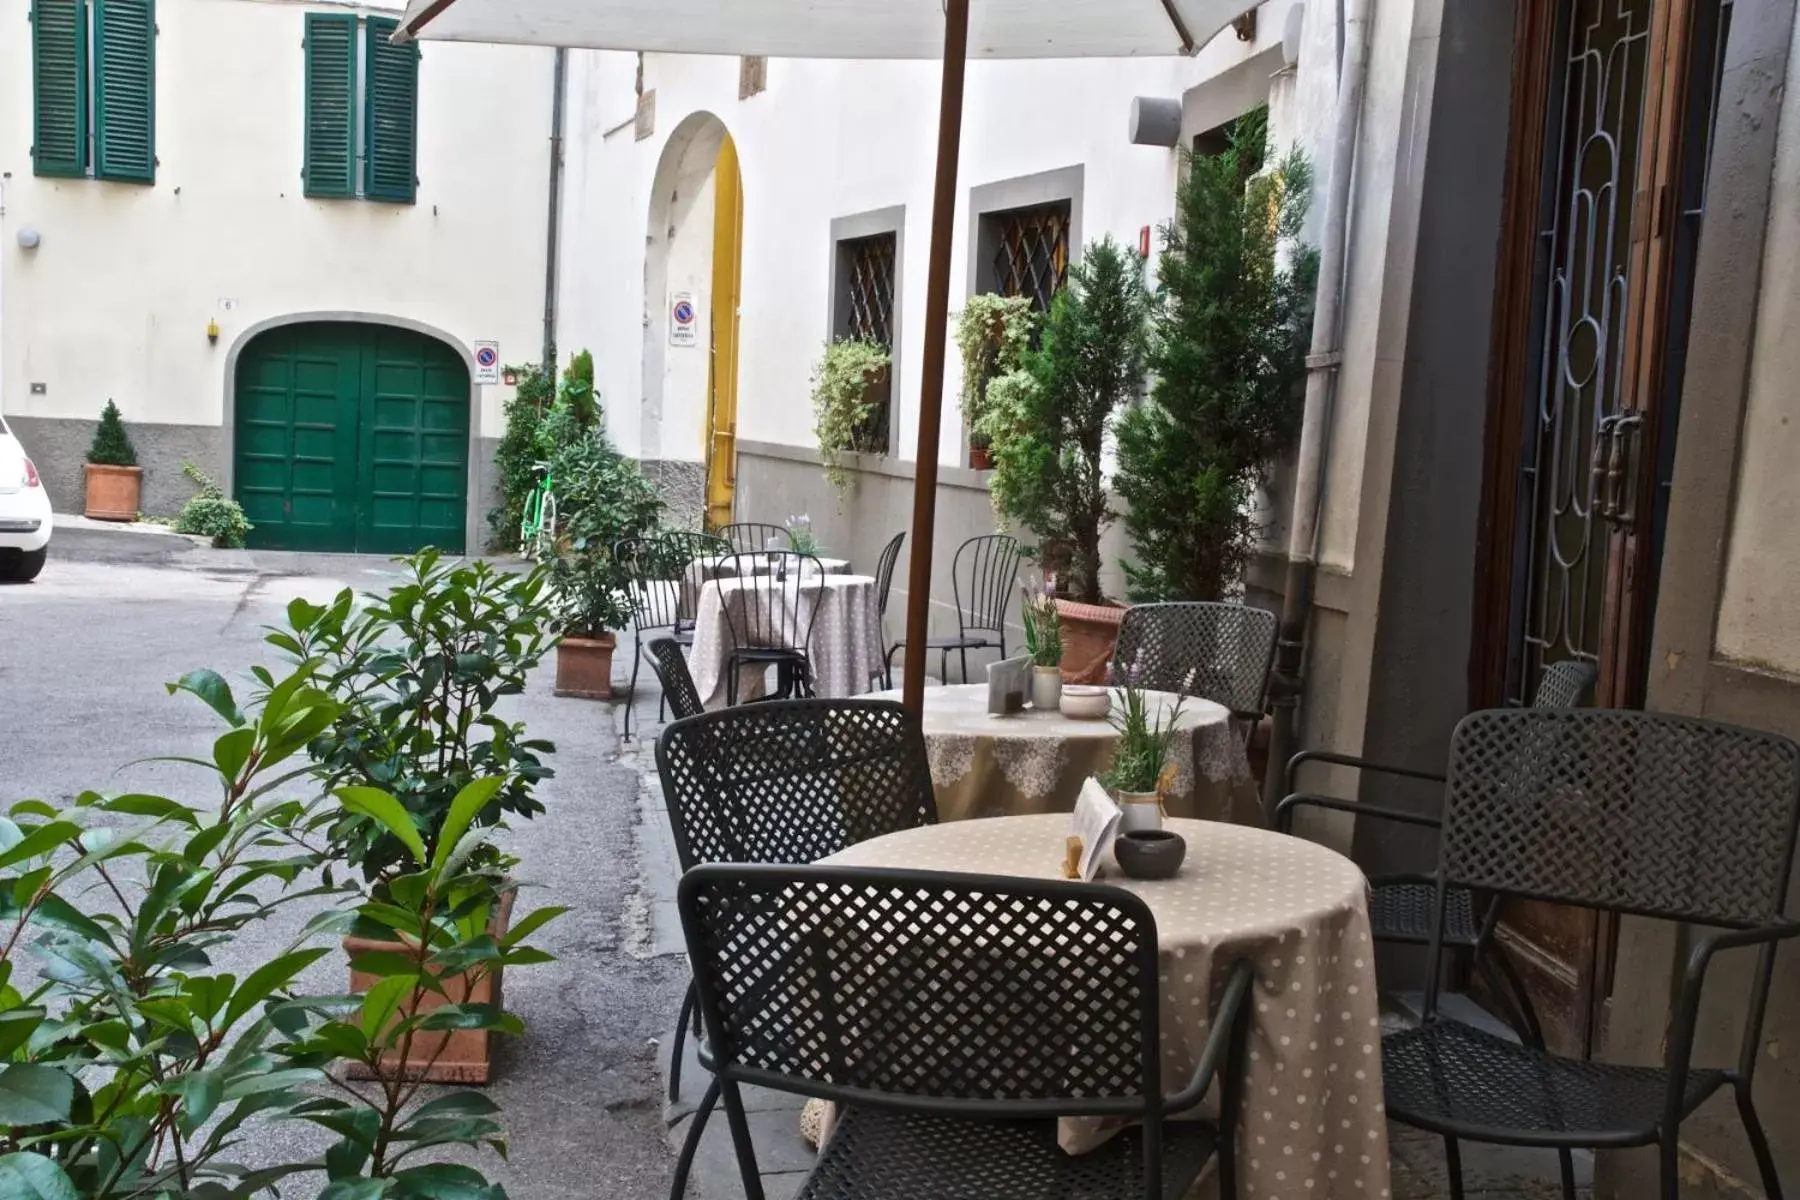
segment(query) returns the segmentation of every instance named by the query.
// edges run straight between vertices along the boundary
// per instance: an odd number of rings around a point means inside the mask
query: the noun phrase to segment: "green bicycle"
[[[519,546],[521,556],[533,561],[543,561],[554,552],[556,531],[557,514],[554,478],[549,464],[540,462],[533,466],[542,476],[526,500],[521,524]]]

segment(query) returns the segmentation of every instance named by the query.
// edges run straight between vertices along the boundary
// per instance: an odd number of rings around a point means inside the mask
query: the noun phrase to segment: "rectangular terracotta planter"
[[[616,639],[611,633],[597,639],[564,636],[557,646],[554,694],[558,696],[608,701],[612,695],[611,678]]]
[[[137,520],[140,506],[142,467],[85,463],[84,467],[85,477],[85,515],[91,519],[128,522]]]
[[[437,1083],[486,1084],[491,1080],[494,1033],[488,1030],[416,1033],[413,1038],[404,1074],[406,1078],[421,1078]],[[482,1003],[503,1009],[502,968],[496,968],[476,984],[465,975],[444,980],[447,997],[428,992],[416,1009],[402,1005],[401,1013],[428,1012],[447,1003]],[[351,957],[367,952],[411,952],[405,943],[350,937],[343,939],[344,950]],[[515,892],[504,892],[488,929],[498,939],[509,929]],[[351,968],[350,989],[353,994],[364,995],[381,977]],[[399,1073],[398,1055],[389,1053],[381,1061],[381,1074],[390,1078]],[[348,1072],[351,1078],[369,1079],[377,1076],[361,1064],[352,1063]]]

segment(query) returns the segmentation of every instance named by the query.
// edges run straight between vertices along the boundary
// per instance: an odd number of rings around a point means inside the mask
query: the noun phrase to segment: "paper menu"
[[[1079,866],[1081,880],[1090,881],[1096,878],[1102,858],[1110,847],[1122,817],[1122,810],[1096,778],[1091,777],[1083,784],[1072,818],[1072,834],[1082,840],[1082,852]]]

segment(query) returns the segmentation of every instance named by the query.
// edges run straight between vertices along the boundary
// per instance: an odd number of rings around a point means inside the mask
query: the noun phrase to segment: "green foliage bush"
[[[505,428],[495,452],[495,462],[503,505],[488,514],[492,549],[514,550],[526,502],[537,482],[536,464],[548,459],[540,450],[539,439],[544,417],[554,397],[554,382],[539,364],[507,367],[518,381],[515,394],[505,405]]]
[[[183,473],[198,489],[197,494],[185,503],[175,522],[176,532],[208,537],[215,548],[241,548],[245,543],[245,537],[252,528],[239,504],[224,495],[222,489],[200,468],[192,462],[183,462]]]
[[[1029,298],[984,293],[971,296],[957,317],[954,333],[963,371],[958,403],[964,420],[971,428],[974,445],[985,445],[988,437],[982,430],[995,382],[1019,372],[1037,322]]]
[[[1266,112],[1240,120],[1225,153],[1211,157],[1187,157],[1174,221],[1165,227],[1149,366],[1155,381],[1148,401],[1130,408],[1119,421],[1117,489],[1129,507],[1125,522],[1136,560],[1126,566],[1134,600],[1222,599],[1237,585],[1258,533],[1253,502],[1273,463],[1290,448],[1300,428],[1301,390],[1317,255],[1296,243],[1311,195],[1311,170],[1297,149],[1261,173],[1265,151]]]
[[[115,402],[109,398],[103,409],[86,458],[87,463],[127,467],[137,466],[137,457]]]
[[[877,409],[870,399],[870,390],[891,367],[890,351],[878,343],[868,339],[839,339],[828,343],[812,377],[816,435],[821,461],[828,480],[840,493],[851,484],[850,476],[842,465],[842,455],[869,450],[869,424]]]
[[[565,635],[593,637],[623,628],[630,618],[626,570],[613,553],[618,541],[654,534],[661,526],[665,504],[636,462],[619,453],[599,427],[585,431],[558,452],[554,467],[558,489],[560,551],[551,566],[557,625]]]

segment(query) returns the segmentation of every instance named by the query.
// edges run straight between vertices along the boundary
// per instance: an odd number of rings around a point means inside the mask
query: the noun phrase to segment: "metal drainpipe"
[[[1312,332],[1279,635],[1271,685],[1272,729],[1264,787],[1264,810],[1271,815],[1285,792],[1286,762],[1296,751],[1295,715],[1303,687],[1303,672],[1325,490],[1326,455],[1340,360],[1345,258],[1355,152],[1366,81],[1373,0],[1342,0],[1340,7],[1344,40]]]
[[[562,177],[567,61],[567,48],[557,47],[554,52],[553,85],[554,89],[550,146],[543,330],[543,341],[540,362],[544,370],[554,375],[556,358],[558,260],[560,237],[560,194]]]

